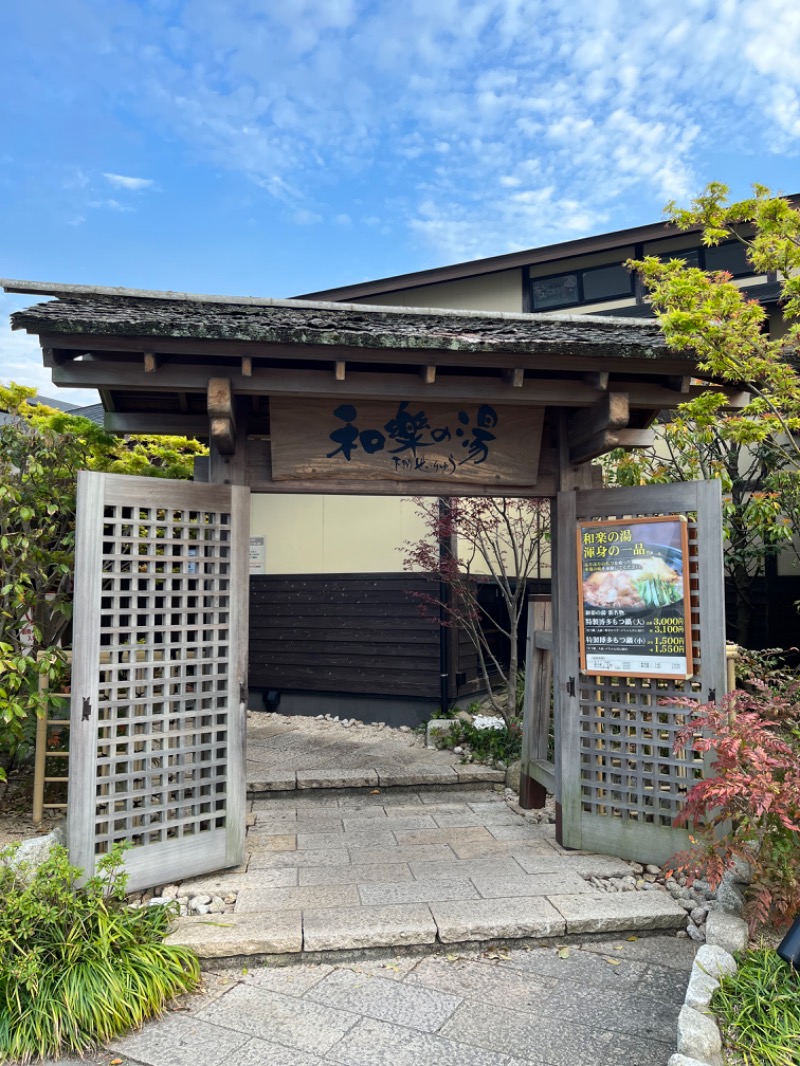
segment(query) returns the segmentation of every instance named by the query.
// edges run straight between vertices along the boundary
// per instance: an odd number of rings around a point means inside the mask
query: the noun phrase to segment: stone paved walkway
[[[249,790],[256,793],[274,790],[371,786],[446,785],[475,782],[502,782],[505,773],[479,764],[463,763],[454,753],[425,747],[423,738],[408,729],[396,729],[349,720],[347,726],[339,721],[250,711],[247,728],[247,777]]]
[[[262,794],[250,803],[246,864],[238,869],[183,883],[180,891],[236,898],[234,913],[183,918],[171,939],[193,946],[204,962],[206,991],[186,998],[178,1009],[83,1063],[90,1066],[430,1066],[664,1066],[675,1048],[676,1024],[696,946],[672,932],[685,923],[685,912],[662,892],[602,893],[587,878],[625,875],[629,867],[616,858],[564,851],[555,842],[553,827],[512,808],[499,782],[470,782],[477,769],[455,762],[451,754],[423,749],[416,737],[397,731],[303,722],[263,714],[249,726],[248,783]],[[62,1059],[49,1066],[79,1066],[78,1060]]]
[[[586,942],[568,947],[454,952],[332,965],[305,963],[284,967],[268,966],[206,975],[207,994],[187,997],[179,1010],[120,1041],[90,1063],[159,1066],[394,1066],[665,1066],[675,1049],[676,1024],[694,954],[694,944],[671,937]],[[63,1059],[52,1066],[79,1066],[77,1060]]]
[[[631,872],[626,863],[612,857],[565,851],[555,842],[554,830],[510,809],[503,791],[483,790],[411,789],[278,793],[254,800],[247,837],[248,864],[236,870],[184,882],[181,891],[213,897],[237,896],[234,913],[182,918],[171,940],[188,945],[206,959],[351,950],[401,945],[452,944],[531,937],[551,938],[588,933],[680,928],[686,924],[685,912],[664,892],[603,893],[588,882],[587,877],[621,877]]]

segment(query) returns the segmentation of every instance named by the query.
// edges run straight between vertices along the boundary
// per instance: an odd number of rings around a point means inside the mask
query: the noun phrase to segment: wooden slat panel
[[[424,618],[410,593],[432,589],[427,577],[417,574],[375,574],[371,575],[265,575],[251,578],[250,681],[254,687],[396,696],[438,696],[440,628],[435,620]]]
[[[69,843],[72,860],[91,874],[96,858],[120,840],[133,844],[125,859],[131,890],[239,863],[244,855],[244,706],[239,685],[246,679],[246,658],[249,495],[246,489],[115,475],[80,474],[81,501],[74,646],[78,672],[73,678]]]

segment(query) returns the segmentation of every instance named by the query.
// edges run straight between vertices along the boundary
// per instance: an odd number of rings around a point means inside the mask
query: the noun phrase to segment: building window
[[[699,247],[677,250],[657,256],[664,262],[680,259],[685,261],[687,266],[710,271],[725,271],[736,277],[753,275],[754,271],[747,257],[747,246],[736,239],[711,247]]]
[[[735,277],[753,274],[753,268],[747,257],[747,246],[738,241],[731,241],[712,247],[704,248],[705,269],[711,271],[727,271]]]
[[[688,268],[701,268],[701,249],[697,248],[690,248],[659,255],[658,258],[663,262],[670,262],[676,260],[683,260]]]
[[[634,296],[633,275],[623,265],[615,264],[562,274],[530,279],[531,311],[541,311]]]
[[[533,307],[535,311],[581,303],[578,273],[564,275],[533,280],[532,287]]]

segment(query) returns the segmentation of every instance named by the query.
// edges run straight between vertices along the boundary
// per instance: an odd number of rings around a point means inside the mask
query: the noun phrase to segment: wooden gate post
[[[549,784],[551,791],[554,784],[552,763],[548,758],[551,710],[552,668],[552,605],[550,596],[532,596],[528,602],[525,685],[523,705],[523,728],[520,787],[520,805],[525,809],[539,809],[544,808]]]
[[[559,493],[555,510],[556,520],[552,535],[553,555],[553,635],[555,769],[556,839],[564,847],[579,849],[582,845],[580,809],[580,737],[579,704],[577,695],[578,673],[578,634],[576,604],[577,574],[577,559],[573,544],[577,520],[577,494],[573,490]]]

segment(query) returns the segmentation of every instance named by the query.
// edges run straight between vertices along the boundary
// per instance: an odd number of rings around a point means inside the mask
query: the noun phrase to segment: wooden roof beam
[[[420,377],[424,384],[431,385],[435,383],[436,379],[437,368],[436,365],[427,365],[420,367],[419,371]]]
[[[575,446],[608,430],[613,431],[627,427],[630,417],[630,405],[628,393],[605,392],[594,405],[576,413],[567,422],[567,440],[571,452]]]
[[[227,378],[236,394],[253,395],[285,394],[290,395],[326,395],[359,398],[383,398],[456,401],[474,398],[482,402],[543,406],[590,407],[600,400],[602,393],[580,381],[568,380],[526,379],[522,388],[515,388],[495,379],[456,375],[438,378],[426,386],[418,374],[403,374],[387,372],[351,373],[345,382],[332,381],[330,370],[285,370],[257,368],[251,378],[232,373]],[[114,361],[89,360],[70,362],[52,369],[53,384],[61,386],[148,392],[207,392],[209,381],[220,375],[224,367],[165,364],[157,374],[145,376],[141,365]],[[658,383],[630,382],[623,385],[632,409],[658,410],[676,406],[676,393]],[[730,386],[719,389],[727,398],[727,406],[734,408],[744,407],[750,399],[750,394]],[[700,394],[705,388],[693,386],[689,395]]]
[[[145,351],[143,354],[143,363],[145,373],[153,373],[158,370],[160,363],[158,356],[153,351]]]
[[[335,362],[334,377],[335,381],[342,382],[346,380],[346,362],[343,360],[338,360]]]
[[[502,374],[503,380],[509,385],[514,388],[520,388],[524,385],[525,372],[524,368],[515,368],[511,369],[505,369]]]
[[[209,436],[212,444],[221,455],[234,455],[236,446],[236,417],[233,388],[230,379],[213,377],[208,380],[207,391],[207,404],[209,420]]]
[[[173,414],[146,412],[106,412],[104,419],[104,428],[110,432],[120,434],[148,434],[171,435],[208,438],[210,430],[208,418],[203,415]]]
[[[451,366],[477,365],[498,370],[523,368],[527,371],[545,370],[551,373],[556,359],[559,371],[582,374],[607,373],[626,375],[644,374],[661,379],[685,376],[688,368],[694,373],[694,363],[685,356],[666,350],[656,358],[639,359],[616,354],[603,346],[577,345],[566,342],[556,345],[545,344],[528,352],[491,348],[484,351],[439,347],[403,347],[395,346],[350,348],[345,354],[349,362],[358,361],[373,363]],[[160,355],[186,355],[193,359],[210,358],[219,363],[229,360],[239,362],[244,357],[298,361],[315,360],[330,366],[333,356],[330,345],[310,341],[303,344],[293,344],[277,341],[253,341],[174,337],[158,337],[157,350]],[[153,339],[121,335],[49,332],[40,333],[41,346],[62,351],[66,359],[92,352],[105,359],[112,353],[132,353],[139,359],[144,344],[153,343]]]
[[[605,371],[599,371],[595,372],[588,372],[583,374],[583,382],[588,385],[601,391],[607,391],[609,387],[609,372]]]
[[[616,448],[628,449],[650,447],[655,443],[655,432],[651,429],[631,429],[626,428],[617,430],[604,430],[583,441],[569,450],[569,459],[572,464],[583,464]]]

